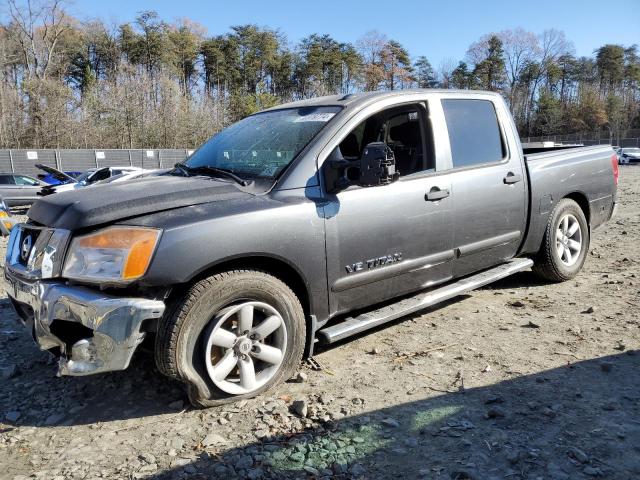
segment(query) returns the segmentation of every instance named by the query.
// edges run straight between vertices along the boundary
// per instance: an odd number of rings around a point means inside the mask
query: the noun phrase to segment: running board
[[[426,293],[421,292],[413,296],[375,310],[363,313],[355,317],[348,317],[342,322],[317,331],[322,343],[332,343],[373,328],[388,322],[413,313],[458,296],[529,268],[533,265],[533,260],[526,258],[517,258],[485,271],[475,274]]]

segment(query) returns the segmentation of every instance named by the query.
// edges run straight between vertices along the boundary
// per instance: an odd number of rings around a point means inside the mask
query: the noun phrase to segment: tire
[[[293,376],[301,361],[305,345],[306,333],[305,317],[300,301],[289,287],[279,279],[265,272],[256,270],[234,270],[217,274],[196,282],[174,300],[158,327],[155,348],[156,364],[162,373],[186,384],[190,402],[196,407],[210,407],[256,396]],[[228,374],[220,378],[232,362],[236,362]],[[280,356],[272,354],[276,350],[280,350]],[[253,370],[253,375],[245,373]]]
[[[540,250],[536,256],[533,268],[534,273],[543,279],[555,282],[560,282],[568,280],[576,276],[583,267],[589,247],[590,237],[589,227],[583,211],[575,201],[566,198],[559,201],[549,217]],[[580,248],[576,251],[574,242],[579,242]],[[567,218],[568,226],[564,223]]]

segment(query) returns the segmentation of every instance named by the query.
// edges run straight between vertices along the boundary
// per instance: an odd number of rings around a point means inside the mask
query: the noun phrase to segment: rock
[[[602,470],[600,468],[596,468],[591,466],[587,466],[583,469],[583,473],[590,476],[602,476],[603,474]]]
[[[251,456],[249,455],[243,455],[236,461],[234,465],[236,469],[240,469],[241,470],[250,468],[253,464],[253,460]]]
[[[519,450],[512,450],[508,452],[506,457],[507,459],[512,465],[518,463],[522,456],[522,452]]]
[[[334,462],[332,466],[332,469],[335,475],[342,475],[346,473],[348,469],[346,464],[339,462]]]
[[[21,416],[21,413],[18,411],[10,411],[5,415],[5,419],[10,422],[14,422],[18,420]]]
[[[53,414],[49,416],[48,416],[45,421],[45,425],[50,426],[52,426],[59,423],[64,417],[64,415],[62,414]]]
[[[605,372],[610,373],[613,368],[613,363],[611,362],[603,361],[599,364],[602,371]]]
[[[295,400],[292,404],[292,409],[294,413],[300,417],[305,418],[306,418],[308,413],[308,409],[307,402],[304,400]]]
[[[139,455],[139,459],[140,459],[149,464],[153,464],[157,461],[155,456],[153,454],[147,453],[143,453]]]
[[[513,301],[515,302],[511,302],[508,304],[512,307],[519,308],[524,308],[525,306],[525,304],[521,301]]]
[[[398,421],[390,417],[383,419],[381,423],[386,426],[396,428],[400,427],[400,425]]]
[[[0,377],[4,380],[8,380],[14,377],[18,374],[18,368],[14,365],[9,365],[11,366],[4,367],[0,369]]]
[[[325,393],[322,393],[318,398],[319,403],[325,405],[331,402],[333,399],[331,396]]]
[[[626,345],[620,341],[618,341],[616,345],[616,346],[612,347],[616,350],[621,351],[625,351],[626,349]]]
[[[476,480],[477,478],[475,475],[470,472],[466,470],[456,470],[451,472],[450,477],[453,480]]]
[[[505,400],[501,397],[496,395],[493,395],[486,398],[484,403],[487,404],[497,404],[505,402],[503,401]]]
[[[320,476],[320,471],[315,468],[311,466],[304,466],[303,469],[308,473],[312,475],[319,476]]]
[[[183,400],[177,400],[168,404],[168,408],[178,411],[183,409],[184,404]]]
[[[589,458],[587,454],[581,450],[576,447],[571,447],[568,452],[569,456],[574,459],[580,463],[584,464],[589,462]]]
[[[535,329],[540,328],[540,325],[535,323],[531,321],[530,320],[527,324],[523,325],[523,328],[531,328]]]
[[[485,418],[489,419],[496,418],[504,418],[505,414],[504,410],[499,407],[491,407],[485,414]]]
[[[201,442],[204,447],[206,447],[214,445],[223,445],[227,443],[227,440],[223,437],[219,435],[214,433],[210,433],[205,436]]]
[[[253,469],[249,469],[246,474],[246,478],[250,480],[255,480],[259,479],[263,477],[264,471],[260,468],[257,468]]]
[[[183,440],[182,440],[178,438],[175,438],[171,440],[170,445],[173,449],[177,450],[181,450],[183,448],[184,444]]]
[[[304,383],[308,380],[308,376],[306,373],[302,372],[298,372],[298,373],[295,378],[295,382],[298,383]]]
[[[371,355],[377,355],[381,352],[380,351],[377,347],[375,347],[368,352]]]
[[[182,467],[190,464],[192,459],[188,458],[177,458],[171,462],[171,466],[174,467]]]
[[[584,314],[591,314],[595,312],[595,307],[591,306],[582,312]]]
[[[357,477],[362,476],[366,474],[366,470],[361,464],[357,463],[351,467],[350,472],[353,476]]]

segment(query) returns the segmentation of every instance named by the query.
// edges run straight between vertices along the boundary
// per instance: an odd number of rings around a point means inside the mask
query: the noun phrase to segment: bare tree
[[[453,72],[457,65],[457,63],[452,57],[442,59],[438,66],[437,72],[440,82],[441,87],[446,89],[451,88],[451,80]]]

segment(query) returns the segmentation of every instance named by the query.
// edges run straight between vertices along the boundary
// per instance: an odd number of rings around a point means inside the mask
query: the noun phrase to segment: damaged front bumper
[[[146,336],[141,327],[145,321],[160,318],[166,306],[163,301],[141,298],[116,297],[87,288],[76,286],[69,286],[58,281],[24,279],[12,273],[10,269],[5,269],[5,276],[7,292],[19,316],[32,332],[34,339],[41,349],[46,350],[59,357],[58,375],[68,375],[79,376],[126,369],[135,350]]]

